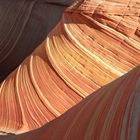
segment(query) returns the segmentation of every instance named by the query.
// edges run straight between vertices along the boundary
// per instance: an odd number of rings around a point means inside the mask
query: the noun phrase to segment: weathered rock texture
[[[33,140],[37,139],[42,140],[139,140],[140,138],[140,80],[140,66],[137,67],[120,78],[101,88],[89,96],[58,118],[38,129],[33,131],[15,136],[15,135],[4,136],[0,136],[1,140]]]
[[[45,39],[47,35],[58,22],[59,21],[66,6],[58,5],[45,2],[47,1],[41,0],[0,0],[0,82],[14,69],[24,60],[26,56],[27,56]]]
[[[15,137],[12,139],[29,139],[66,140],[85,140],[89,139],[100,140],[118,140],[139,139],[140,129],[140,122],[139,117],[140,112],[139,101],[140,85],[139,81],[140,73],[140,67],[138,67],[121,78],[106,86],[105,85],[126,73],[133,68],[140,64],[140,36],[139,31],[140,23],[140,5],[139,0],[127,0],[123,1],[117,0],[86,0],[84,1],[77,1],[65,11],[61,20],[59,23],[48,36],[44,42],[12,73],[1,83],[0,92],[0,131],[19,133],[37,128],[59,116],[86,97],[88,98],[85,99],[61,117],[39,129],[32,132]],[[103,87],[94,93],[93,92],[101,87]]]

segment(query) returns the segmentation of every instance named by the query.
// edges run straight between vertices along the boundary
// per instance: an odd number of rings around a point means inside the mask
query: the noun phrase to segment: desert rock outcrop
[[[66,6],[45,2],[44,0],[0,0],[0,82],[21,63],[38,45],[45,39],[47,35],[56,25],[59,21],[61,17],[64,10],[68,5]]]
[[[135,97],[139,97],[140,87],[139,83],[140,71],[139,67],[135,68],[140,64],[140,0],[77,0],[73,5],[66,9],[59,23],[49,34],[44,42],[29,56],[22,62],[18,68],[13,72],[1,83],[0,90],[0,130],[6,132],[19,133],[35,129],[39,127],[36,131],[18,136],[22,139],[32,139],[37,136],[40,140],[45,138],[49,140],[76,140],[87,139],[104,140],[102,139],[111,140],[112,137],[117,140],[121,139],[126,140],[134,136],[136,140],[140,138],[138,134],[140,128],[139,124],[140,120],[138,120],[139,116],[137,110],[139,111],[138,99]],[[48,122],[60,116],[61,114],[63,116],[61,117],[47,124]],[[62,114],[75,105],[76,106],[63,115]],[[125,74],[126,75],[113,82],[112,81]],[[109,135],[104,136],[107,130]],[[135,120],[133,117],[133,111],[136,118]],[[134,68],[135,69],[130,72],[128,71]],[[40,128],[44,124],[46,124],[44,127]],[[133,132],[135,128],[137,132]],[[84,100],[80,102],[83,98]]]

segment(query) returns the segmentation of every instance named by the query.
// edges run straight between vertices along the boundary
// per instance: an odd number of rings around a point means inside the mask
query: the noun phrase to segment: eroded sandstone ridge
[[[140,80],[140,65],[120,78],[101,88],[89,96],[58,118],[38,129],[27,133],[21,134],[16,136],[12,135],[8,138],[3,136],[4,140],[32,140],[36,139],[43,140],[135,140],[139,140],[140,138]]]
[[[121,139],[126,140],[132,137],[139,139],[138,133],[140,128],[139,121],[139,110],[138,102],[136,97],[139,97],[140,87],[139,83],[140,71],[139,67],[116,81],[106,86],[105,85],[126,73],[133,68],[140,64],[140,0],[78,0],[63,13],[63,17],[59,23],[47,37],[45,41],[12,73],[1,83],[0,92],[0,130],[6,132],[20,133],[34,129],[46,124],[46,126],[31,133],[23,135],[23,139],[38,137],[38,139],[59,140],[90,139],[103,140],[103,138],[107,140],[113,138],[117,140]],[[48,122],[59,116],[69,109],[75,105],[76,105],[73,109],[69,110],[65,115],[57,119],[51,123],[45,124]],[[84,101],[80,102],[85,97],[87,97]],[[103,86],[105,86],[99,90],[98,89]],[[137,119],[133,119],[135,115]],[[106,131],[108,133],[105,138]]]

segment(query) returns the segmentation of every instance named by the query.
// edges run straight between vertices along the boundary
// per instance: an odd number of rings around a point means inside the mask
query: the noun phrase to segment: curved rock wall
[[[56,25],[60,19],[64,10],[67,7],[48,3],[40,0],[39,1],[33,0],[1,0],[0,3],[0,82],[2,82],[4,78],[18,66],[35,48],[45,39],[47,35]]]
[[[30,132],[18,135],[0,136],[1,140],[32,140],[36,139],[45,140],[43,139],[50,140],[107,140],[139,140],[140,138],[140,103],[139,105],[140,99],[140,65],[123,76],[101,88],[86,98],[78,104],[69,110],[61,116],[40,128]]]
[[[114,0],[88,0],[84,1],[77,1],[64,12],[62,19],[53,31],[48,36],[44,42],[12,73],[1,83],[0,92],[0,130],[7,132],[19,133],[31,130],[37,128],[59,116],[86,97],[92,93],[96,90],[112,81],[126,73],[133,68],[140,64],[140,55],[139,22],[139,11],[140,3],[136,0],[126,1]],[[124,80],[115,83],[117,83],[114,89],[110,88],[102,92],[99,96],[104,96],[107,91],[111,91],[106,96],[111,96],[108,103],[114,98],[116,92],[117,92],[128,98],[130,97],[131,88],[135,87],[136,81],[139,75],[137,72],[132,81],[132,85],[129,83],[132,87],[124,89],[124,91],[129,91],[127,95],[121,91],[125,84]],[[80,135],[75,132],[70,135],[70,131],[74,131],[73,126],[66,132],[61,135],[65,135],[64,139],[68,139],[76,137],[77,134],[79,139],[83,136],[85,131],[84,124],[82,124],[82,130],[80,131]],[[114,128],[116,140],[120,129]],[[83,123],[90,120],[86,115],[84,119]],[[87,134],[85,139],[89,137],[93,139],[91,134]],[[75,124],[79,127],[81,127],[77,125],[82,123],[82,119]],[[93,102],[90,104],[96,104],[90,109],[96,108],[97,104]],[[120,90],[115,91],[115,88],[120,86]],[[52,139],[55,139],[57,135],[53,134]],[[99,133],[97,126],[95,132]],[[53,130],[51,129],[46,131],[48,133]],[[104,136],[105,130],[104,131],[100,138]],[[123,110],[127,101],[126,101],[123,105]],[[112,135],[105,137],[110,139]],[[110,132],[112,127],[108,126]],[[120,107],[121,108],[123,101],[121,101]],[[95,126],[100,125],[99,121]],[[87,108],[83,107],[83,109],[89,110]],[[120,137],[124,137],[125,133]],[[103,117],[99,115],[100,116],[99,120]],[[113,89],[115,92],[111,93]],[[90,98],[88,97],[84,102]],[[69,118],[72,119],[70,114]],[[96,139],[98,139],[98,133]],[[44,138],[42,133],[42,138]]]

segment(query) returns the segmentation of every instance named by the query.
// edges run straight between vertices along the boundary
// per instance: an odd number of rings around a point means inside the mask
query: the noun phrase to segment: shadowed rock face
[[[45,2],[58,5],[63,5],[61,6],[65,5],[63,6],[69,6],[76,0],[43,0],[42,1],[46,1]],[[40,1],[42,0],[37,0]]]
[[[45,41],[29,56],[0,84],[0,104],[1,108],[0,115],[0,130],[6,132],[19,133],[39,128],[39,129],[20,135],[3,137],[1,138],[15,139],[36,139],[61,140],[86,140],[90,139],[97,140],[118,140],[139,139],[140,128],[139,123],[140,121],[138,99],[140,90],[139,87],[140,68],[135,66],[140,65],[140,52],[139,23],[140,3],[136,0],[126,1],[114,0],[87,0],[83,1],[77,1],[64,12],[62,18],[54,29],[50,32]],[[133,67],[135,69],[127,74]],[[74,108],[70,109],[73,105],[77,105]],[[46,123],[54,119],[51,123]],[[64,115],[61,114],[67,111]],[[120,77],[125,74],[126,76]],[[111,82],[116,79],[116,81]],[[83,98],[84,100],[80,102]],[[59,117],[58,119],[54,118]]]
[[[23,61],[23,59],[31,53],[46,37],[47,35],[58,22],[60,20],[62,13],[66,7],[67,6],[60,6],[54,3],[50,4],[44,1],[40,0],[39,1],[33,0],[1,0],[0,3],[0,82],[16,67]]]

